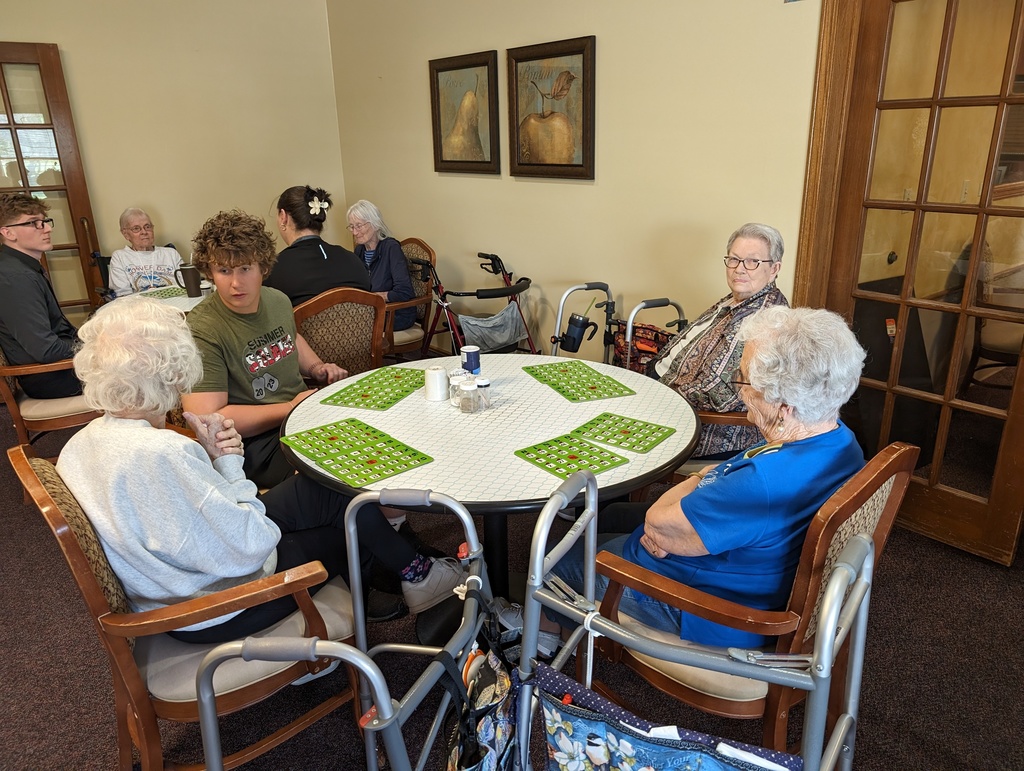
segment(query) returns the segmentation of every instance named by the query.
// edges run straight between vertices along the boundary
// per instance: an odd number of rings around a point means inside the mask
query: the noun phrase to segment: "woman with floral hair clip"
[[[321,236],[327,214],[332,204],[330,196],[325,190],[306,185],[290,187],[281,194],[277,201],[277,223],[280,234],[287,246],[279,254],[274,269],[263,283],[286,294],[294,307],[328,290],[340,287],[350,287],[366,291],[371,291],[370,277],[364,266],[350,250],[327,242]]]

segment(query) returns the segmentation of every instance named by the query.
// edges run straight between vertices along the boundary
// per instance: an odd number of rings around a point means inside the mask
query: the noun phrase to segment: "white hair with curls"
[[[74,369],[83,386],[83,394],[90,407],[115,415],[165,413],[178,405],[181,393],[188,392],[202,376],[202,361],[183,314],[173,307],[153,299],[132,295],[104,305],[79,330],[81,345],[74,357]]]
[[[768,403],[790,405],[795,418],[806,425],[837,419],[840,408],[847,402],[857,388],[866,353],[843,318],[835,313],[821,309],[774,306],[760,311],[742,321],[737,338],[750,346],[746,376],[752,387],[761,393]]]

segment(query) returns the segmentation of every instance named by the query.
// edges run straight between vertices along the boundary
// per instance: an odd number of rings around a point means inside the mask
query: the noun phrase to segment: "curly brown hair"
[[[35,198],[23,193],[0,194],[0,226],[7,226],[20,216],[26,214],[30,215],[47,213],[49,206],[44,200]]]
[[[222,211],[205,222],[192,240],[192,262],[208,278],[212,278],[213,266],[235,267],[252,264],[258,265],[264,278],[269,274],[277,258],[274,240],[266,228],[264,220],[236,209],[229,211]]]

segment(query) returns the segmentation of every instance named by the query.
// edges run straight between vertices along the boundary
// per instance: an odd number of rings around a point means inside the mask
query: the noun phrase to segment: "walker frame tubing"
[[[851,538],[829,577],[821,604],[812,662],[807,671],[793,667],[769,667],[747,661],[745,650],[732,648],[725,654],[697,647],[672,645],[632,632],[598,615],[594,594],[596,582],[597,494],[596,478],[589,472],[577,472],[555,490],[538,517],[531,546],[526,588],[521,659],[518,667],[521,684],[517,730],[519,745],[515,769],[530,771],[529,738],[533,712],[533,680],[542,606],[550,608],[580,624],[553,663],[554,669],[563,666],[574,646],[587,636],[586,646],[582,653],[586,688],[591,686],[594,636],[604,636],[655,658],[754,679],[808,691],[800,750],[806,771],[837,768],[851,770],[866,636],[867,617],[874,563],[874,545],[870,537],[860,534]],[[572,603],[543,587],[544,577],[568,552],[582,534],[584,538],[584,592]],[[849,634],[850,644],[844,711],[832,732],[827,749],[823,751],[832,669],[839,648]],[[585,508],[561,540],[544,554],[554,517],[585,488]],[[836,630],[834,634],[823,634],[826,629]]]
[[[381,652],[394,652],[434,657],[443,650],[448,652],[462,670],[482,623],[479,600],[470,593],[465,595],[462,621],[458,629],[443,647],[385,643],[368,650],[357,527],[357,513],[362,506],[375,503],[402,508],[441,506],[459,519],[469,553],[461,560],[468,563],[469,571],[467,585],[477,587],[487,603],[493,599],[483,556],[483,550],[472,516],[462,504],[449,496],[428,490],[387,489],[379,491],[365,492],[353,498],[346,510],[345,521],[349,567],[349,587],[352,595],[355,647],[372,658]],[[441,678],[449,676],[441,662],[431,661],[403,697],[396,702],[394,721],[403,726]],[[422,771],[442,725],[444,714],[452,697],[445,691],[432,723],[428,739],[422,748],[415,769]],[[366,722],[366,766],[369,771],[378,771],[375,734],[387,729],[390,724],[387,720],[374,718]],[[372,706],[371,684],[361,674],[358,691],[360,709],[363,714]]]
[[[595,308],[605,310],[605,326],[603,339],[604,351],[604,364],[610,363],[610,354],[614,341],[613,334],[611,328],[615,311],[615,304],[607,283],[601,282],[588,282],[584,284],[575,285],[566,290],[559,302],[555,324],[555,334],[549,339],[552,344],[551,355],[557,356],[560,345],[564,337],[561,332],[564,308],[567,298],[576,291],[601,291],[605,293],[606,299],[595,304]]]

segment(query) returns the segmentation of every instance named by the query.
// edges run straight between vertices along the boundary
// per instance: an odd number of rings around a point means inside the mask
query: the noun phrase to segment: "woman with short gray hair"
[[[838,420],[838,412],[857,387],[865,353],[842,317],[828,311],[803,308],[771,307],[751,316],[741,324],[738,337],[745,344],[740,364],[731,377],[747,407],[747,417],[766,438],[762,442],[718,464],[710,465],[668,490],[654,504],[613,504],[600,513],[601,548],[654,572],[717,597],[765,610],[783,607],[791,590],[807,527],[820,506],[865,463],[863,453],[852,432]],[[645,624],[700,644],[754,648],[766,643],[762,636],[719,625],[625,588],[619,611]],[[582,544],[554,568],[553,572],[579,591],[583,588]],[[542,620],[547,641],[557,641],[557,619]],[[603,596],[608,580],[598,574],[597,597]]]
[[[399,243],[393,236],[377,206],[366,200],[360,200],[347,209],[348,228],[352,234],[355,245],[355,254],[365,265],[370,275],[372,291],[380,295],[388,302],[403,302],[415,298],[415,292],[408,268],[408,263]],[[393,331],[406,330],[416,322],[417,308],[403,308],[394,313]]]
[[[774,282],[780,270],[784,247],[783,238],[776,228],[760,223],[747,223],[734,231],[728,239],[724,258],[725,278],[731,293],[718,301],[667,343],[656,357],[648,363],[646,373],[675,390],[697,410],[722,413],[745,411],[744,403],[728,378],[739,363],[744,344],[736,335],[743,320],[765,308],[788,305],[788,300]],[[759,440],[760,436],[753,425],[732,425],[707,422],[703,425],[693,457],[704,459],[724,459]]]
[[[132,295],[105,305],[79,330],[82,346],[73,360],[89,405],[106,412],[70,438],[61,453],[56,468],[94,527],[112,568],[121,581],[133,611],[146,611],[232,587],[319,559],[329,576],[348,575],[344,514],[350,498],[296,473],[262,494],[243,472],[243,441],[232,420],[220,414],[183,413],[196,439],[165,429],[165,414],[202,376],[201,356],[181,312],[152,299]],[[447,599],[464,576],[459,562],[419,555],[389,524],[376,506],[363,506],[357,518],[364,570],[374,558],[401,578],[401,589],[412,612],[421,612]],[[237,639],[269,627],[297,609],[293,598],[285,598],[195,623],[170,633],[184,642],[213,643]]]

